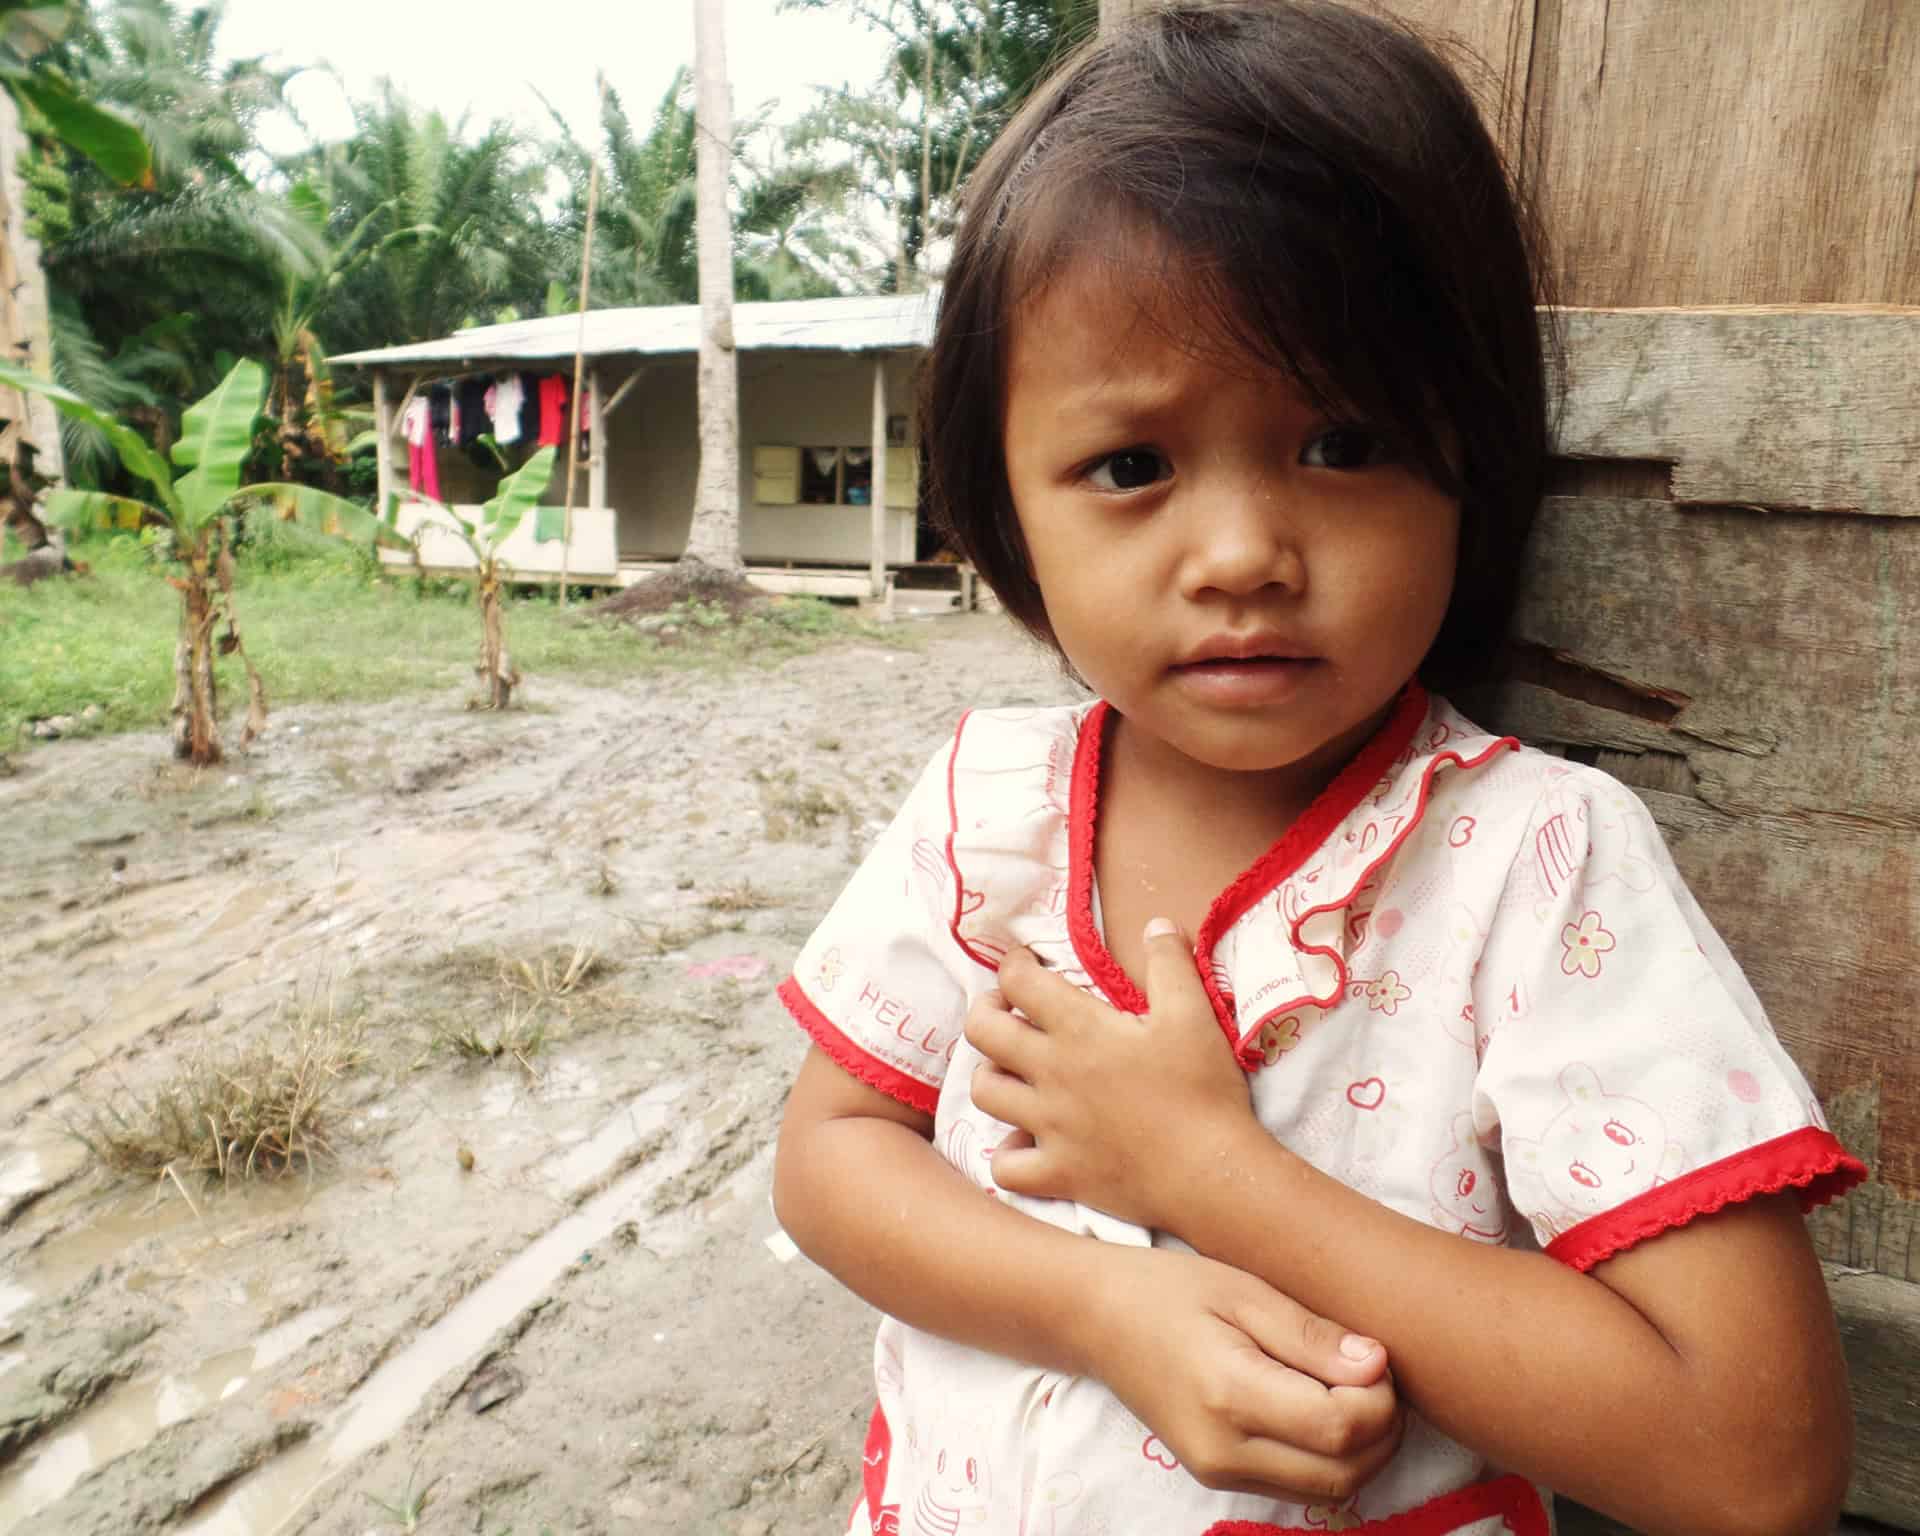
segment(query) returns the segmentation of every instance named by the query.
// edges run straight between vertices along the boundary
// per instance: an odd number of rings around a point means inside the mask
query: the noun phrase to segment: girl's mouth
[[[1317,658],[1273,655],[1209,657],[1176,665],[1170,671],[1181,687],[1211,704],[1224,707],[1257,707],[1287,702],[1299,689],[1309,673],[1319,664]]]

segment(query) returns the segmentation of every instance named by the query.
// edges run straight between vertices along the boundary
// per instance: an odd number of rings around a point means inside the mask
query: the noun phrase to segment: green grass
[[[279,524],[240,557],[235,602],[240,632],[276,707],[305,702],[374,702],[422,691],[472,692],[480,630],[470,585],[457,581],[432,582],[422,590],[411,576],[378,570],[364,552]],[[48,579],[26,589],[0,585],[0,751],[19,741],[26,721],[99,707],[97,719],[76,725],[72,734],[159,729],[167,723],[179,599],[137,539],[124,534],[75,546],[71,555],[91,567],[91,576]],[[563,611],[548,594],[511,601],[506,632],[513,662],[531,683],[556,675],[601,682],[668,667],[761,664],[872,630],[852,615],[816,600],[777,601],[737,623],[702,605],[689,605],[666,643],[629,625],[587,619],[579,606]],[[223,712],[243,706],[246,684],[236,656],[218,664]]]

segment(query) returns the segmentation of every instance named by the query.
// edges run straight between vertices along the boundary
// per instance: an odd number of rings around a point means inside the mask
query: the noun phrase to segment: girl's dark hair
[[[1150,13],[1087,44],[1027,102],[969,180],[920,395],[928,499],[936,520],[1024,627],[1057,649],[1013,509],[1002,445],[1007,362],[1015,310],[1068,267],[1089,259],[1138,264],[1143,249],[1158,252],[1180,313],[1192,315],[1194,345],[1222,346],[1284,371],[1332,414],[1365,423],[1462,507],[1459,564],[1451,605],[1420,673],[1442,688],[1476,680],[1506,631],[1527,531],[1543,487],[1549,428],[1535,234],[1465,87],[1421,40],[1400,26],[1323,0],[1201,0]]]

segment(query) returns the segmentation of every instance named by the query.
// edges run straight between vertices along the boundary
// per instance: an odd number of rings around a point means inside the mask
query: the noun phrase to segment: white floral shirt
[[[1774,1037],[1756,997],[1687,890],[1639,798],[1605,774],[1491,736],[1413,686],[1379,734],[1290,831],[1215,900],[1196,939],[1196,960],[1222,1028],[1248,1073],[1257,1118],[1298,1156],[1382,1204],[1475,1242],[1537,1246],[1578,1270],[1725,1203],[1791,1187],[1811,1206],[1865,1176],[1829,1132],[1804,1079]],[[800,955],[779,995],[821,1049],[857,1078],[934,1117],[935,1148],[973,1182],[1040,1219],[1105,1241],[1173,1246],[1177,1241],[1068,1202],[1015,1197],[994,1188],[988,1156],[1008,1128],[974,1108],[968,1086],[978,1056],[961,1036],[967,1008],[1014,944],[1115,1006],[1141,1012],[1146,1000],[1108,953],[1099,931],[1092,858],[1107,707],[1095,705],[967,714]],[[1544,1495],[1414,1417],[1395,1460],[1345,1506],[1303,1506],[1204,1489],[1105,1387],[965,1348],[887,1318],[875,1346],[878,1395],[854,1531],[976,1536],[1274,1536],[1293,1531],[1391,1531],[1394,1536],[1546,1536],[1551,1518]]]

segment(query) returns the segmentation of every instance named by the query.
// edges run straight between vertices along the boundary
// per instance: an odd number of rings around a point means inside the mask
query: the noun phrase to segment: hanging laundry
[[[541,378],[539,384],[540,418],[538,442],[540,446],[559,445],[564,441],[567,430],[567,408],[569,389],[567,380],[562,375],[550,374]]]
[[[444,384],[434,384],[429,391],[430,421],[432,434],[436,442],[445,444],[450,441],[454,404],[451,390]]]
[[[454,440],[463,448],[473,443],[491,428],[492,423],[485,405],[485,400],[489,379],[484,375],[474,375],[459,380],[454,387],[458,425]]]
[[[522,441],[537,442],[540,420],[540,402],[537,376],[526,373],[515,375],[521,389],[520,436]]]
[[[493,424],[494,437],[503,446],[519,442],[521,435],[521,416],[524,394],[522,376],[516,374],[500,377],[488,389],[485,402],[486,411]]]
[[[409,483],[412,490],[437,501],[441,498],[432,420],[432,407],[429,398],[416,394],[407,406],[402,418],[403,432],[409,447]]]

